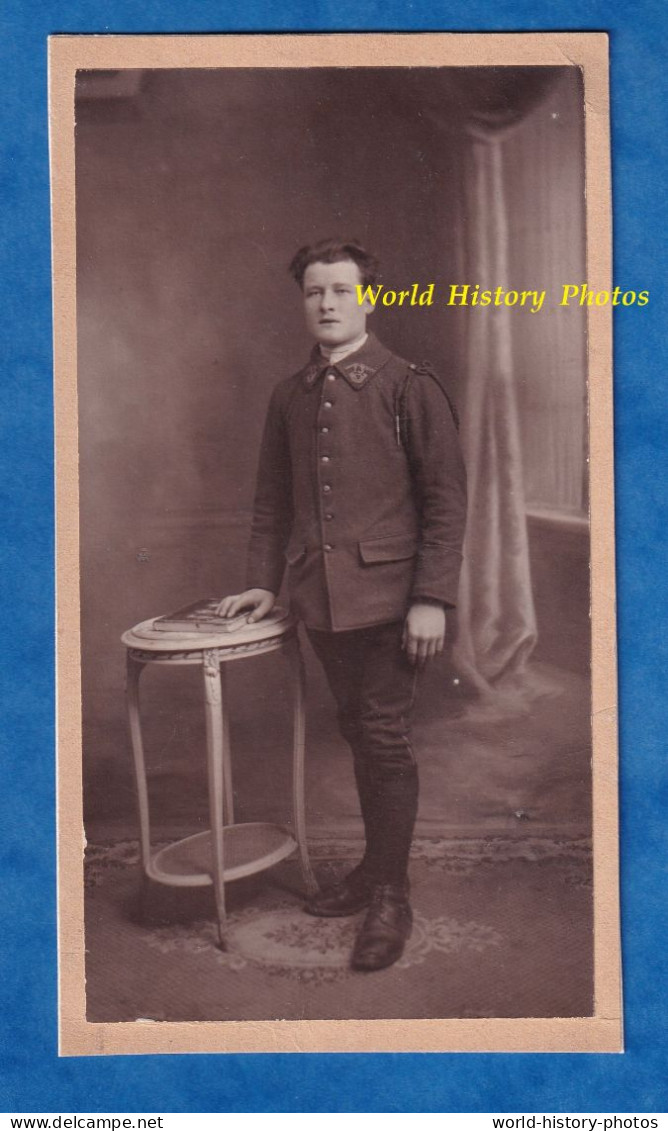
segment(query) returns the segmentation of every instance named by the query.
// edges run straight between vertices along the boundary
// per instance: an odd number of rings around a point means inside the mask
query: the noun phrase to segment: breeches
[[[338,708],[339,727],[353,754],[355,775],[366,836],[365,869],[372,880],[382,883],[401,883],[405,878],[417,811],[418,773],[409,735],[411,710],[415,693],[416,673],[401,647],[403,621],[338,633],[307,629],[309,639],[324,669]]]

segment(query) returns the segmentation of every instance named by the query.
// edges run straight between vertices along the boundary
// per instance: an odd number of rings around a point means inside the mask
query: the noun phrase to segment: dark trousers
[[[410,713],[415,692],[416,674],[401,647],[402,621],[358,630],[333,633],[307,629],[308,637],[324,669],[338,708],[339,727],[353,754],[355,775],[366,836],[364,867],[372,882],[400,884],[406,879],[409,852],[417,814],[418,772],[409,737]]]

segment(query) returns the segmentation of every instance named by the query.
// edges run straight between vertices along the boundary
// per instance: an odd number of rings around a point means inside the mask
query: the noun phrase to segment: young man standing
[[[415,367],[389,352],[365,327],[372,303],[359,300],[358,289],[375,283],[377,262],[355,241],[325,240],[299,250],[289,269],[302,289],[307,327],[317,342],[305,368],[277,385],[271,399],[262,442],[248,559],[247,591],[222,600],[219,615],[232,616],[249,607],[249,621],[257,621],[271,611],[288,561],[291,608],[302,620],[337,703],[340,731],[351,747],[366,839],[364,858],[345,879],[310,899],[305,910],[317,916],[345,916],[367,909],[351,958],[356,970],[377,970],[399,959],[412,926],[407,875],[408,858],[417,812],[418,772],[409,737],[409,720],[418,669],[443,650],[447,608],[455,606],[465,519],[465,475],[451,405],[428,367]]]

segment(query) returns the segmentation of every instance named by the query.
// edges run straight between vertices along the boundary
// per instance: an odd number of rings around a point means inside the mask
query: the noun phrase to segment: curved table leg
[[[148,876],[150,871],[151,857],[150,832],[150,815],[146,771],[141,728],[139,705],[139,679],[144,666],[143,662],[135,660],[128,651],[127,660],[126,697],[134,766],[140,829],[141,858],[144,875]]]
[[[293,772],[292,776],[294,824],[302,871],[308,895],[314,894],[320,889],[312,869],[308,852],[306,828],[304,767],[305,745],[305,677],[304,666],[298,639],[296,637],[289,647],[288,653],[293,675]]]
[[[203,670],[207,743],[207,762],[212,858],[212,875],[217,915],[220,948],[225,949],[226,916],[224,882],[224,766],[225,754],[224,750],[223,699],[218,655],[215,650],[205,650],[203,654]]]
[[[227,683],[225,665],[223,662],[220,669],[222,718],[223,764],[223,818],[226,826],[234,824],[234,806],[229,725],[229,717],[227,703]]]

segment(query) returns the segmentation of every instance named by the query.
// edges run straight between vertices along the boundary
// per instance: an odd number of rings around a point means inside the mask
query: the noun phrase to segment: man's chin
[[[320,326],[317,328],[316,339],[318,343],[330,347],[343,347],[351,340],[348,335],[342,334],[340,328],[334,324],[329,326]]]

